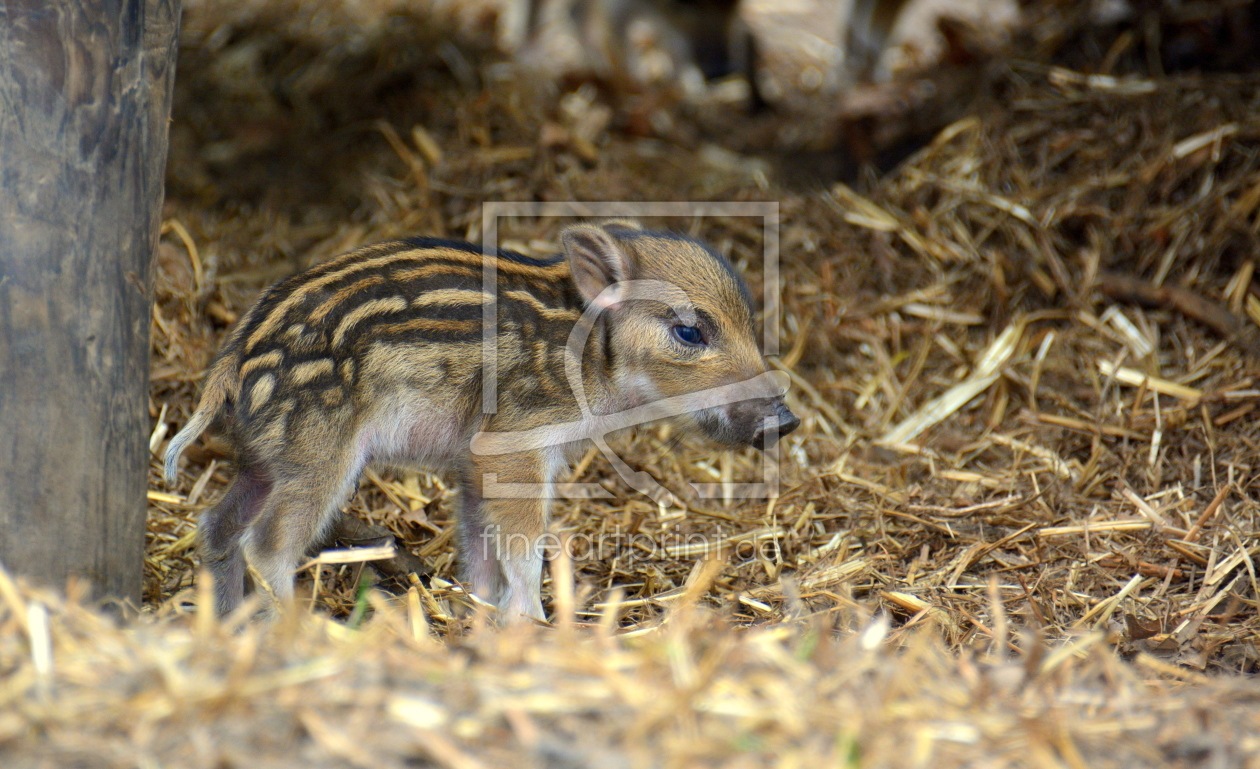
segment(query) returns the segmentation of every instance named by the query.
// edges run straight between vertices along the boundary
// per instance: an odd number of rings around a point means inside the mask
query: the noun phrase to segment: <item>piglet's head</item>
[[[786,376],[769,370],[759,345],[751,297],[745,282],[725,258],[698,241],[673,234],[644,231],[632,223],[614,222],[599,226],[581,225],[564,230],[561,238],[575,284],[587,304],[587,314],[604,340],[605,374],[614,398],[623,408],[650,405],[652,417],[678,419],[724,447],[752,445],[767,449],[801,423],[785,404]]]

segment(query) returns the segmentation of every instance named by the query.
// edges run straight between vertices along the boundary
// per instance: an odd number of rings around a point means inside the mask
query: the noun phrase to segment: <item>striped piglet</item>
[[[460,527],[462,567],[476,594],[497,605],[507,620],[542,616],[540,546],[552,484],[584,440],[648,419],[671,418],[724,446],[769,445],[800,423],[784,403],[785,381],[768,368],[758,345],[752,304],[746,285],[727,260],[700,242],[672,234],[644,231],[631,222],[575,225],[562,232],[563,254],[538,260],[502,249],[492,256],[464,242],[417,238],[366,247],[307,270],[267,289],[234,327],[207,376],[200,405],[166,450],[166,476],[173,481],[181,451],[216,420],[221,420],[236,451],[237,475],[223,498],[201,516],[199,554],[213,577],[217,609],[223,614],[239,606],[249,562],[281,603],[292,598],[294,572],[308,548],[318,541],[368,464],[415,464],[446,473],[461,489]]]

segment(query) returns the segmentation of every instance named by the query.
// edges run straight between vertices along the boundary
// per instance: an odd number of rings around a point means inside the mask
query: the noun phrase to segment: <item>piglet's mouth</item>
[[[795,430],[801,424],[801,420],[781,400],[776,403],[775,413],[765,421],[769,423],[762,427],[754,436],[751,442],[752,445],[764,451],[772,449],[780,439]]]

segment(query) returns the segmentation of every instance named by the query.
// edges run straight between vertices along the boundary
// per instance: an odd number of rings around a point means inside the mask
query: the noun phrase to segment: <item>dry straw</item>
[[[979,90],[992,96],[878,183],[799,192],[767,186],[762,164],[706,163],[680,121],[669,142],[612,133],[593,93],[572,94],[561,109],[447,40],[447,28],[405,3],[187,3],[153,332],[150,520],[144,610],[121,627],[98,612],[0,578],[0,764],[7,766],[1037,766],[1260,766],[1260,691],[1252,681],[1217,674],[1257,671],[1257,401],[1255,257],[1260,240],[1258,81],[1239,77],[1141,79],[1039,64],[1005,64]],[[779,200],[782,209],[784,369],[804,425],[786,441],[777,500],[691,499],[671,508],[631,495],[596,451],[578,461],[569,480],[605,484],[614,499],[558,502],[553,523],[572,560],[558,556],[545,588],[555,627],[496,634],[456,578],[451,493],[441,477],[410,471],[368,473],[347,511],[372,527],[342,545],[410,552],[427,575],[394,574],[376,590],[362,551],[319,555],[304,573],[311,613],[272,627],[210,617],[195,582],[195,513],[220,496],[232,471],[222,441],[209,435],[192,448],[176,489],[162,486],[156,456],[194,407],[201,375],[226,330],[267,282],[360,244],[402,235],[476,236],[480,200]],[[678,491],[688,482],[756,479],[762,459],[750,451],[722,454],[654,427],[620,439],[621,456]],[[708,219],[650,222],[706,237],[755,279],[760,272],[760,221]],[[560,222],[523,220],[502,225],[513,246],[545,251]],[[1074,38],[1070,22],[1053,22],[1025,52],[1051,63]],[[434,5],[452,25],[480,29],[462,6]]]

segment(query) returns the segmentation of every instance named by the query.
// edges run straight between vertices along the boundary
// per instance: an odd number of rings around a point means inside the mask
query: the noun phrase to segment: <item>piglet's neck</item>
[[[618,369],[622,363],[611,337],[609,319],[604,315],[594,321],[582,352],[580,361],[582,385],[588,408],[593,415],[605,415],[641,404],[644,398],[635,393],[626,391],[622,384]]]

